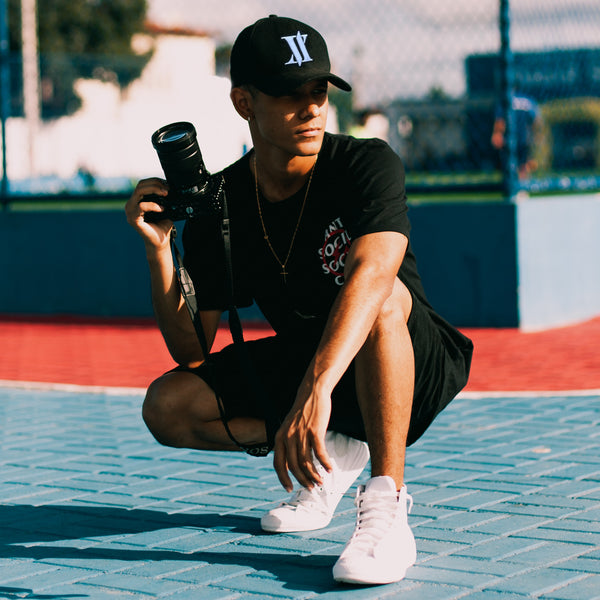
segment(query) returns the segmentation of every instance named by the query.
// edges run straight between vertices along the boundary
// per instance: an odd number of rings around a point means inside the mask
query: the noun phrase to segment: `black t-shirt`
[[[235,303],[240,308],[255,302],[275,331],[281,334],[320,336],[334,300],[343,283],[344,262],[352,240],[366,234],[385,231],[400,232],[409,238],[410,226],[408,218],[402,161],[382,140],[359,140],[347,136],[326,134],[309,189],[304,210],[286,267],[285,284],[280,263],[285,262],[306,192],[306,185],[290,198],[271,204],[260,195],[261,208],[266,230],[280,262],[275,259],[265,240],[258,210],[254,180],[249,167],[249,154],[223,170],[231,227],[231,239]],[[186,267],[195,283],[199,309],[228,309],[223,246],[217,217],[202,217],[187,222],[183,234]],[[416,298],[430,310],[417,270],[410,243],[398,275]]]

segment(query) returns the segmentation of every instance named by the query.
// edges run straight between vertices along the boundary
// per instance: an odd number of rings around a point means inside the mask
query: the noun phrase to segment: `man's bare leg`
[[[185,372],[173,372],[165,374],[150,385],[144,403],[142,412],[145,423],[158,442],[167,446],[191,448],[201,450],[239,450],[228,435],[222,422],[214,391],[199,376]],[[234,418],[227,423],[236,440],[243,444],[256,444],[265,442],[266,436],[264,420],[249,418]]]
[[[356,357],[356,378],[357,392],[371,454],[371,479],[358,489],[356,526],[353,535],[333,568],[334,578],[340,582],[363,584],[383,584],[401,580],[416,560],[416,543],[407,519],[407,504],[410,499],[403,483],[406,442],[410,421],[414,389],[414,354],[407,323],[412,307],[412,297],[404,285],[397,279],[392,294],[385,303],[365,343]]]
[[[371,455],[371,471],[373,477],[385,475],[393,477],[398,490],[403,485],[406,441],[410,422],[415,376],[413,347],[407,325],[412,305],[412,296],[400,281],[396,280],[393,293],[384,305],[365,343],[356,357],[356,382],[358,399],[365,427]]]

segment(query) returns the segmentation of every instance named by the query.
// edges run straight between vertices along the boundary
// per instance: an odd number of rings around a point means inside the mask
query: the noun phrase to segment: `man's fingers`
[[[301,486],[311,488],[313,483],[312,479],[306,467],[306,462],[299,447],[294,438],[291,438],[287,444],[287,465],[289,470]]]
[[[275,440],[273,465],[279,480],[284,489],[290,493],[293,489],[293,484],[289,476],[285,444],[283,442]]]
[[[303,477],[310,482],[309,487],[313,485],[322,485],[323,482],[321,474],[317,466],[317,461],[315,460],[316,454],[314,446],[310,439],[308,437],[299,449],[299,464],[301,468]]]
[[[280,482],[287,491],[293,490],[293,484],[289,474],[290,472],[301,486],[311,489],[315,485],[321,485],[323,481],[315,463],[312,447],[310,443],[299,441],[295,436],[285,437],[281,436],[275,443],[274,454],[274,467]],[[321,462],[330,463],[329,458],[326,453]]]
[[[152,212],[163,212],[164,208],[161,205],[154,201],[148,200],[147,202],[143,197],[138,203],[139,210],[143,213]]]
[[[326,470],[326,471],[331,472],[333,468],[333,465],[330,457],[328,453],[323,439],[319,437],[315,437],[313,441],[313,448],[314,454],[316,458],[319,462]]]

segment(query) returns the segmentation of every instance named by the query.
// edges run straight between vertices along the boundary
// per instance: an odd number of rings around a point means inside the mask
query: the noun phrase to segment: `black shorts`
[[[233,344],[213,354],[208,362],[195,369],[180,367],[174,370],[193,372],[217,390],[222,401],[226,419],[237,417],[255,417],[267,420],[271,439],[294,402],[297,390],[316,349],[316,343],[296,338],[292,340],[275,335],[267,338],[245,342],[244,354]],[[437,415],[455,396],[467,382],[473,346],[471,342],[428,308],[413,297],[413,306],[408,324],[415,355],[415,390],[407,445],[414,443],[425,431]],[[332,410],[329,429],[366,441],[366,435],[356,395],[353,363],[352,363],[332,393]],[[242,359],[248,362],[253,374],[250,378],[241,363]]]

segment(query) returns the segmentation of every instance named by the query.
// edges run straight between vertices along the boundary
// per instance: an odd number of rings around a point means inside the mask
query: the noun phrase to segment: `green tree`
[[[140,56],[132,50],[131,41],[135,33],[143,32],[147,10],[147,0],[37,0],[38,14],[38,39],[40,59],[42,118],[49,119],[71,114],[80,107],[81,101],[74,89],[74,82],[79,78],[90,78],[113,82],[124,88],[138,77],[152,55],[151,51]],[[21,0],[9,0],[9,29],[11,53],[18,59],[13,61],[13,73],[11,79],[13,99],[17,95],[19,106],[22,87],[20,68],[21,42]],[[20,114],[20,106],[15,112]]]

